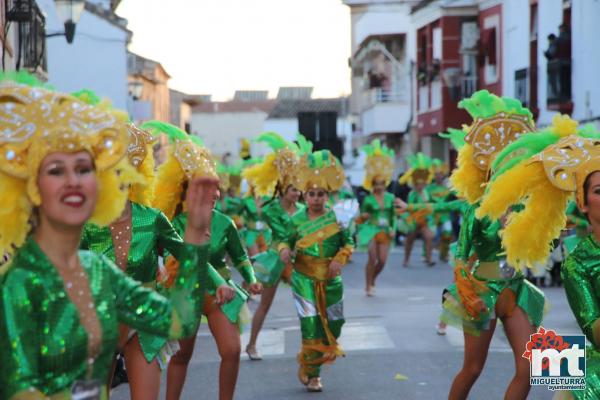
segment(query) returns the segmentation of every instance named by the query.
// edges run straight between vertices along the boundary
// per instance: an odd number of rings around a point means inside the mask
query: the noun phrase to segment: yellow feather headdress
[[[379,139],[375,139],[369,144],[362,146],[362,150],[366,153],[367,157],[365,165],[365,177],[363,182],[363,186],[367,191],[372,191],[372,185],[374,180],[378,178],[384,180],[386,187],[391,183],[394,169],[394,160],[395,154],[393,150],[384,145],[382,145]]]
[[[94,158],[99,187],[99,194],[96,206],[90,221],[100,225],[107,225],[120,215],[125,205],[128,185],[139,180],[139,176],[125,158],[128,142],[126,123],[113,115],[81,101],[74,97],[42,88],[23,85],[13,82],[3,82],[0,86],[0,120],[2,124],[0,131],[0,189],[3,194],[0,199],[0,254],[9,253],[22,245],[31,228],[29,224],[33,208],[42,204],[37,184],[39,165],[47,155],[54,152],[73,152],[86,151]]]
[[[501,235],[508,262],[518,268],[532,267],[547,260],[551,249],[550,244],[560,233],[566,224],[566,208],[571,197],[576,194],[578,205],[583,206],[584,191],[583,186],[585,180],[590,173],[600,170],[600,134],[588,129],[577,132],[577,124],[566,121],[564,117],[555,117],[553,127],[546,131],[526,135],[506,148],[499,156],[494,165],[494,178],[489,185],[476,214],[477,218],[488,217],[497,219],[507,213],[511,206],[522,203],[525,208],[518,212],[510,213]]]
[[[498,152],[525,133],[532,132],[535,128],[531,112],[517,100],[505,97],[501,98],[490,93],[486,90],[482,90],[473,94],[471,98],[460,101],[458,106],[467,110],[473,119],[472,126],[463,127],[465,144],[459,149],[458,162],[458,168],[451,174],[450,181],[458,196],[464,198],[471,204],[476,203],[484,193],[484,186],[488,179],[491,165]]]
[[[158,167],[155,179],[153,207],[159,209],[170,219],[174,218],[177,208],[182,202],[182,195],[185,183],[195,176],[210,176],[218,179],[215,161],[210,151],[202,145],[201,141],[191,139],[186,133],[174,125],[157,121],[151,121],[142,125],[141,128],[148,130],[155,135],[164,134],[168,136],[171,143],[166,161]]]
[[[257,137],[254,141],[267,143],[271,148],[273,152],[265,157],[261,162],[245,169],[242,174],[254,190],[255,194],[261,196],[272,196],[278,183],[283,190],[291,185],[297,186],[297,177],[299,162],[298,150],[295,144],[288,142],[279,135],[273,132],[265,132]]]
[[[343,167],[337,158],[327,150],[321,150],[305,155],[301,158],[299,170],[297,187],[300,191],[305,192],[311,189],[321,188],[331,192],[338,191],[343,185],[345,178]]]

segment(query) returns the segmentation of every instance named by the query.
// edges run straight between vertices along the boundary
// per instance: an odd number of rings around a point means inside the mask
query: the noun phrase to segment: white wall
[[[192,133],[200,137],[204,140],[205,144],[214,154],[219,155],[229,152],[236,158],[239,153],[240,147],[240,139],[245,138],[252,138],[263,132],[265,121],[268,115],[263,112],[247,112],[245,113],[193,113],[191,119],[191,127]]]
[[[366,38],[371,35],[382,34],[390,34],[407,33],[412,31],[412,26],[410,14],[410,6],[406,5],[390,5],[371,5],[366,12],[356,19],[356,23],[353,27],[353,42],[357,46]]]
[[[54,37],[46,39],[49,82],[58,90],[68,92],[79,90],[85,88],[95,91],[99,96],[109,98],[115,107],[126,110],[128,92],[127,83],[127,58],[126,54],[127,38],[127,33],[123,30],[89,12],[84,11],[77,26],[73,43],[69,45],[63,36]],[[46,17],[46,33],[63,32],[65,27],[58,19],[53,0],[36,0]]]
[[[530,10],[528,5],[524,4],[522,0],[504,0],[502,6],[503,28],[503,34],[502,43],[504,43],[503,50],[503,64],[502,68],[503,74],[503,79],[502,96],[515,97],[515,71],[529,67],[529,49],[530,43],[529,39],[530,25]],[[545,43],[545,38],[540,42]]]
[[[572,52],[573,56],[572,73],[572,86],[574,107],[573,114],[573,119],[581,119],[600,118],[600,75],[598,71],[600,64],[600,46],[598,32],[598,28],[600,12],[600,1],[578,0],[572,0]]]
[[[385,133],[402,132],[406,131],[408,121],[410,114],[410,108],[408,105],[399,103],[377,103],[375,106],[366,111],[362,115],[362,122],[363,134],[368,135],[375,133]]]
[[[266,119],[264,123],[263,131],[266,132],[270,131],[275,132],[282,136],[285,139],[289,141],[294,141],[298,132],[299,132],[298,126],[298,122],[297,118],[291,118],[285,119]]]

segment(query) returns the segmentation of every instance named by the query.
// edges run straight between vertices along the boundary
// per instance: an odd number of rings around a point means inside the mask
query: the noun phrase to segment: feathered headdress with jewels
[[[22,245],[29,231],[33,208],[40,205],[42,201],[37,184],[38,172],[43,159],[50,153],[87,151],[94,159],[99,190],[96,206],[90,221],[100,225],[107,225],[119,216],[124,208],[127,197],[126,187],[140,178],[125,158],[128,144],[127,124],[114,116],[69,95],[5,80],[6,76],[0,74],[0,119],[2,127],[0,131],[0,194],[0,254],[9,253]]]
[[[160,209],[170,219],[174,218],[177,207],[181,204],[184,187],[184,183],[195,176],[207,176],[218,178],[215,162],[212,155],[199,138],[193,139],[178,127],[170,124],[158,121],[150,121],[143,124],[141,128],[149,131],[155,136],[163,134],[169,138],[170,145],[166,161],[158,167],[155,178],[153,207]]]
[[[553,125],[548,129],[538,133],[525,135],[502,151],[493,163],[494,177],[489,184],[476,215],[479,218],[488,216],[496,220],[509,211],[511,206],[522,203],[525,207],[520,212],[510,213],[501,235],[508,262],[518,268],[530,267],[546,261],[551,249],[550,244],[560,233],[566,224],[566,210],[569,201],[575,192],[578,205],[583,207],[584,197],[584,181],[590,173],[600,170],[600,134],[590,127],[577,131],[577,123],[566,116],[557,116],[553,120]]]
[[[331,192],[337,191],[343,186],[345,178],[343,167],[337,158],[327,150],[321,150],[306,155],[301,158],[299,167],[297,187],[300,191],[305,192],[311,189],[321,188]]]
[[[253,188],[256,195],[263,196],[272,196],[277,185],[283,190],[291,185],[296,186],[296,176],[299,163],[298,150],[296,145],[287,141],[279,135],[273,132],[266,132],[259,135],[254,141],[266,144],[274,151],[265,157],[261,163],[248,168],[243,171],[243,176]]]
[[[394,170],[394,161],[395,155],[394,151],[390,149],[386,146],[381,144],[380,139],[375,139],[369,144],[365,145],[361,148],[365,153],[367,157],[365,165],[366,174],[363,183],[363,187],[371,192],[374,179],[381,179],[385,181],[385,185],[388,186],[391,182]]]
[[[427,184],[431,182],[433,175],[432,167],[433,163],[431,158],[420,152],[419,153],[413,154],[407,157],[407,160],[410,168],[401,178],[399,181],[402,184],[408,184],[414,185],[420,182]]]
[[[460,149],[458,156],[458,166],[451,175],[450,181],[457,194],[472,204],[477,202],[484,193],[484,185],[488,181],[491,164],[498,152],[525,133],[531,132],[535,130],[532,113],[517,100],[505,97],[501,98],[490,93],[486,90],[482,90],[473,94],[470,98],[460,101],[458,107],[466,110],[474,120],[470,126],[463,127],[464,135],[464,144]],[[450,137],[456,145],[461,146],[459,135],[454,130]]]
[[[129,121],[129,118],[126,112],[114,108],[109,99],[102,99],[94,92],[88,89],[85,89],[72,93],[72,95],[88,104],[99,108],[113,115],[121,121],[128,122],[129,144],[127,148],[127,156],[130,162],[143,177],[142,181],[132,184],[129,189],[129,200],[149,207],[152,203],[154,192],[153,186],[154,182],[154,169],[155,165],[153,153],[153,145],[155,140],[150,133],[139,128]]]

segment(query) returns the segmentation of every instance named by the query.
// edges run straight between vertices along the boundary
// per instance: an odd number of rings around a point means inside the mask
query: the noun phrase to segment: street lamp
[[[59,19],[64,23],[65,30],[64,34],[68,43],[71,44],[74,38],[76,25],[79,20],[84,9],[85,4],[85,0],[54,0]]]

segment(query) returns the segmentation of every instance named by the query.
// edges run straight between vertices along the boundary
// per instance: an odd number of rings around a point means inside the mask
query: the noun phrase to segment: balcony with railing
[[[571,86],[571,60],[567,59],[555,59],[548,61],[547,67],[547,104],[549,109],[558,110],[564,110],[567,108],[572,107]]]

